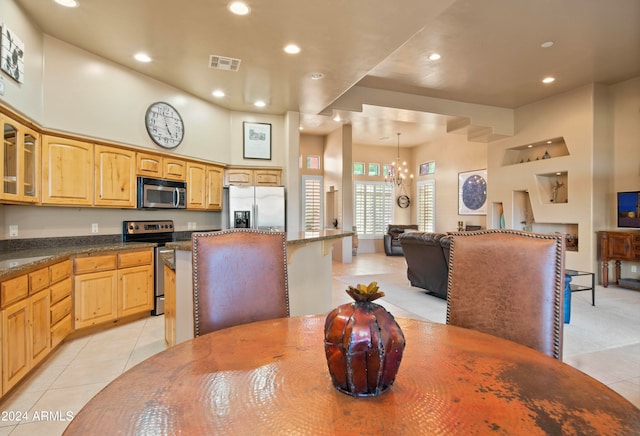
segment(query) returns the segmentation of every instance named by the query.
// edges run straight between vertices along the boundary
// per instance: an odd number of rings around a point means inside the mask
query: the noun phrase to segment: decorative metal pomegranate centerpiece
[[[379,289],[375,281],[366,286],[360,283],[355,288],[351,286],[346,291],[356,302],[340,305],[328,314],[325,323],[325,351],[329,370],[333,384],[340,391],[357,397],[366,396],[376,396],[384,392],[393,384],[401,361],[405,343],[403,332],[391,314],[381,306],[372,301],[385,295]]]

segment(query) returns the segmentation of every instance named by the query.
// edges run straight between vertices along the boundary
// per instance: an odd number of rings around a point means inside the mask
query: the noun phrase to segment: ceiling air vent
[[[214,55],[210,55],[209,63],[209,67],[213,69],[223,70],[230,71],[238,71],[241,61],[240,59],[231,58],[222,56]]]

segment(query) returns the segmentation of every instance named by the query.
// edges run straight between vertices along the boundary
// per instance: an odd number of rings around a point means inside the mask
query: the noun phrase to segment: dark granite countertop
[[[332,240],[355,235],[355,231],[329,230],[328,229],[316,232],[287,232],[287,246],[300,245],[316,241]],[[182,251],[192,251],[192,243],[190,239],[189,241],[171,242],[166,244],[166,247]]]
[[[49,264],[64,260],[74,255],[91,253],[115,251],[126,249],[152,247],[158,245],[154,243],[131,243],[118,242],[114,243],[110,243],[90,245],[76,245],[57,247],[32,248],[0,253],[0,279],[21,272],[30,270],[36,267],[45,266]]]

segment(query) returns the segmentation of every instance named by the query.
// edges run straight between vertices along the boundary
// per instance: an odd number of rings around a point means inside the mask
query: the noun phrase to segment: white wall
[[[19,83],[0,71],[1,76],[5,86],[5,96],[0,96],[0,100],[10,105],[18,112],[33,119],[37,122],[41,122],[43,115],[42,90],[43,64],[43,50],[42,33],[29,19],[16,4],[13,0],[1,0],[0,5],[0,15],[2,22],[20,38],[25,46],[25,78],[24,83]]]

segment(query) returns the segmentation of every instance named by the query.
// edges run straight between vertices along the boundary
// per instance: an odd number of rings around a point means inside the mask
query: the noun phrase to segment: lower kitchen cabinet
[[[114,320],[153,309],[154,274],[153,265],[153,249],[123,251],[106,255],[97,255],[74,258],[75,284],[75,305],[74,328],[79,329]]]
[[[49,293],[46,289],[31,296],[2,310],[3,341],[2,345],[3,359],[3,392],[7,392],[28,373],[30,369],[50,353],[49,304]]]
[[[29,322],[29,300],[25,299],[3,310],[2,311],[2,323],[3,337],[2,352],[3,372],[2,370],[3,393],[7,392],[10,389],[27,374],[30,369]]]
[[[79,275],[75,275],[75,321],[74,325],[76,329],[87,327],[107,321],[115,320],[117,315],[116,297],[117,287],[117,270],[111,270]]]
[[[147,266],[140,266],[118,270],[118,302],[117,315],[119,318],[153,309],[154,297],[153,289],[154,285],[154,269]]]

